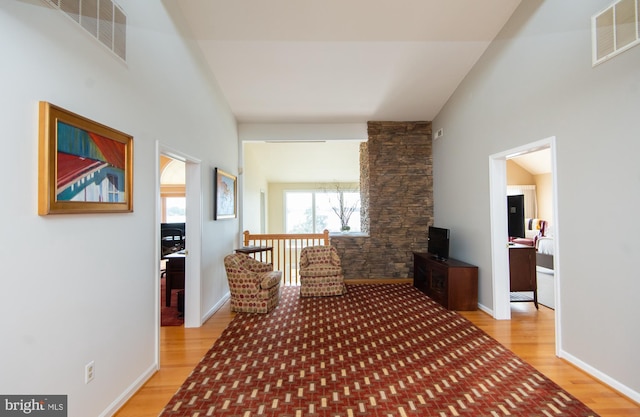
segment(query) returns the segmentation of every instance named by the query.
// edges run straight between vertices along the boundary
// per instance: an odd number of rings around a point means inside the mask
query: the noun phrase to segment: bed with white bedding
[[[555,309],[555,294],[554,271],[554,241],[552,237],[545,237],[538,238],[536,245],[537,249],[536,256],[537,288],[538,294],[538,302],[550,308]]]

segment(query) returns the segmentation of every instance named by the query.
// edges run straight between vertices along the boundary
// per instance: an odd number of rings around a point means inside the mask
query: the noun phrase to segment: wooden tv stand
[[[435,259],[431,254],[423,252],[414,252],[414,286],[448,309],[462,311],[478,310],[478,267],[455,259],[449,259],[445,261]]]

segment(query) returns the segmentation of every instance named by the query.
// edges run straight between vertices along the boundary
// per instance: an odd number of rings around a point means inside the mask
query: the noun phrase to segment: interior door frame
[[[184,153],[162,144],[156,140],[156,234],[155,238],[156,254],[160,253],[160,225],[162,217],[162,206],[160,194],[160,154],[185,162],[185,185],[187,238],[185,242],[185,247],[187,255],[185,259],[185,295],[184,328],[202,326],[201,309],[201,259],[202,249],[201,245],[202,239],[202,194],[201,161]],[[160,311],[161,307],[160,294],[160,264],[155,257],[156,294],[156,362],[160,365]]]
[[[550,149],[552,181],[552,200],[554,240],[554,275],[555,311],[555,332],[556,356],[561,352],[561,328],[560,265],[559,246],[560,234],[558,208],[556,146],[556,137],[552,136],[544,139],[491,155],[489,156],[490,188],[491,244],[492,267],[493,309],[493,318],[500,320],[511,320],[509,289],[509,274],[508,245],[506,239],[508,235],[506,195],[507,189],[506,161],[513,157],[546,148]]]

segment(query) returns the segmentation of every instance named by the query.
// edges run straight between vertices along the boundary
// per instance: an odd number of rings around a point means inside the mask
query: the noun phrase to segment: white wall
[[[253,234],[261,233],[260,192],[265,192],[265,219],[268,218],[268,184],[261,160],[265,156],[256,151],[245,142],[243,145],[243,173],[240,179],[242,195],[242,229],[250,231]],[[268,226],[268,222],[265,221],[265,233],[271,233]]]
[[[282,203],[273,201],[273,198],[282,198],[281,195],[274,196],[269,194],[270,183],[297,182],[316,182],[353,181],[359,179],[359,142],[368,139],[367,123],[308,124],[302,123],[239,123],[238,130],[242,148],[243,174],[239,179],[242,195],[242,230],[248,230],[253,233],[260,233],[260,192],[264,190],[266,198],[266,217],[270,218],[269,208]],[[274,230],[274,224],[270,219],[265,226],[267,233],[283,233],[280,229],[283,219]],[[298,143],[304,141],[311,142],[322,141],[327,143]],[[283,143],[265,143],[265,141],[275,141]],[[280,212],[272,215],[282,216]]]
[[[245,141],[265,141],[269,140],[284,141],[299,141],[303,140],[307,141],[320,140],[361,140],[368,137],[367,128],[367,123],[337,123],[333,124],[275,123],[240,123],[238,128],[240,140]]]
[[[434,122],[434,131],[444,127],[444,136],[434,142],[434,185],[435,219],[439,225],[452,228],[452,256],[478,265],[480,269],[480,304],[492,306],[489,204],[489,155],[553,136],[557,138],[558,217],[554,226],[559,245],[561,284],[561,336],[562,355],[640,401],[640,356],[640,334],[638,330],[640,283],[636,260],[640,227],[637,216],[640,199],[640,142],[637,137],[640,101],[640,47],[636,47],[595,68],[591,66],[590,17],[608,5],[610,0],[530,0],[522,3],[498,37],[454,94]]]
[[[0,255],[3,300],[0,304],[0,328],[3,336],[0,345],[0,392],[4,394],[68,394],[70,417],[108,415],[139,380],[155,370],[157,311],[156,242],[157,142],[201,160],[203,210],[202,265],[202,317],[228,292],[222,259],[235,245],[239,221],[212,222],[212,170],[216,165],[230,172],[237,171],[237,126],[220,91],[191,52],[192,46],[181,39],[162,2],[119,1],[128,15],[128,63],[124,65],[68,18],[39,0],[0,1],[0,48],[2,52],[0,110],[4,156],[0,167],[5,197],[0,207],[6,246]],[[134,136],[134,212],[129,214],[108,214],[37,216],[38,103],[41,99],[47,101]],[[85,386],[84,367],[91,359],[95,361],[95,380]]]

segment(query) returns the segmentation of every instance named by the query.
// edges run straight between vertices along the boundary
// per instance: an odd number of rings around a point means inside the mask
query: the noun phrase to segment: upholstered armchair
[[[225,257],[224,262],[231,295],[231,310],[235,312],[266,313],[270,311],[278,305],[280,294],[281,271],[273,271],[272,263],[265,263],[258,261],[247,255],[239,253],[235,253]]]
[[[342,295],[346,292],[346,287],[344,283],[344,277],[339,256],[336,250],[333,246],[314,246],[302,248],[299,265],[300,285],[300,293],[301,297]]]

